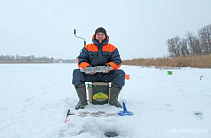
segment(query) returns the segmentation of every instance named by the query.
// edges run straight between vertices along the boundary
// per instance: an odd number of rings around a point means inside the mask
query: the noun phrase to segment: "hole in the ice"
[[[105,137],[117,137],[118,135],[118,133],[114,131],[110,130],[108,130],[104,132]]]

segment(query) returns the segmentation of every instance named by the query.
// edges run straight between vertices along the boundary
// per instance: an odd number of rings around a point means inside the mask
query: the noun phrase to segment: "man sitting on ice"
[[[73,77],[72,84],[74,85],[79,98],[79,101],[75,108],[76,110],[80,109],[84,109],[84,108],[88,103],[87,104],[86,91],[85,82],[112,82],[110,94],[110,99],[109,104],[122,108],[121,104],[118,101],[118,96],[121,90],[125,83],[125,73],[123,70],[119,69],[122,63],[118,50],[115,46],[109,43],[109,37],[106,32],[107,31],[103,28],[101,27],[96,29],[95,34],[94,34],[92,39],[93,43],[91,44],[85,45],[80,54],[78,57],[78,67],[81,68],[86,69],[87,67],[102,66],[108,66],[114,68],[111,70],[107,70],[103,72],[92,72],[88,74],[84,73],[86,72],[81,72],[80,69],[74,69],[73,73]]]

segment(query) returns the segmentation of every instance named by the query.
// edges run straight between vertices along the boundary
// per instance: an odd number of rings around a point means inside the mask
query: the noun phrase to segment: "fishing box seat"
[[[110,96],[111,83],[105,82],[92,82],[87,84],[88,88],[89,102],[93,104],[97,104],[101,105],[106,104],[109,102]]]

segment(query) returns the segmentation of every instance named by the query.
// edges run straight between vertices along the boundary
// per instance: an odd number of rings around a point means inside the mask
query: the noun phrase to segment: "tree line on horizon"
[[[78,61],[75,59],[65,59],[59,58],[57,59],[52,57],[50,58],[45,56],[41,57],[37,57],[33,55],[27,56],[21,56],[17,54],[16,56],[14,55],[0,55],[0,62],[37,62],[52,63],[75,63]]]
[[[177,57],[181,56],[188,57],[186,56],[204,55],[210,55],[211,53],[211,24],[210,24],[198,30],[196,34],[192,32],[188,31],[185,38],[181,38],[178,36],[175,37],[167,40],[166,43],[168,47],[169,56],[172,57]]]

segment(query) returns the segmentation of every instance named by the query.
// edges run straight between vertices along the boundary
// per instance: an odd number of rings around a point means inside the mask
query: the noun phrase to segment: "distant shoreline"
[[[60,63],[58,64],[63,64],[66,62],[62,63],[57,62],[59,63],[56,62],[54,63],[48,62],[0,62],[0,64],[54,64],[58,63],[56,64]]]
[[[209,55],[205,55],[197,56],[199,55],[194,56],[190,56],[186,57],[182,56],[175,57],[171,57],[155,58],[150,58],[146,59],[142,58],[129,60],[123,60],[123,65],[143,66],[147,67],[154,66],[157,68],[176,68],[185,67],[202,68],[211,68],[211,54]]]

